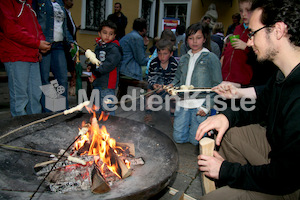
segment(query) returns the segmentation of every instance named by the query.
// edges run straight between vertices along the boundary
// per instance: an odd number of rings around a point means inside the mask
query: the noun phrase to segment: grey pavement
[[[176,144],[178,150],[179,156],[179,166],[175,180],[171,182],[169,186],[186,194],[193,198],[198,199],[203,195],[200,174],[197,163],[197,156],[199,152],[198,146],[195,146],[189,143],[184,144]],[[173,128],[170,120],[170,116],[168,111],[163,110],[159,111],[153,112],[153,127],[164,133],[172,139]],[[9,103],[8,84],[0,82],[0,120],[3,119],[11,118],[9,110]],[[145,112],[138,109],[135,111],[124,111],[119,107],[116,111],[116,116],[125,118],[141,122],[143,122]],[[158,194],[150,199],[153,200],[168,200],[173,198],[174,196],[170,194],[168,188],[166,188]],[[70,107],[77,105],[77,98],[74,96],[69,96],[69,101]],[[132,91],[133,87],[129,87],[129,95]],[[86,83],[83,82],[83,88],[86,89]]]

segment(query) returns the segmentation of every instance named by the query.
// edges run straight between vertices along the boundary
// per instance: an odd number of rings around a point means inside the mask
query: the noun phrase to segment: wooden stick
[[[60,157],[61,157],[61,155],[60,155],[56,153],[49,152],[38,150],[32,149],[21,147],[13,146],[4,144],[0,144],[0,146],[2,146],[14,149],[23,150],[27,151],[40,153],[44,154],[53,155]],[[78,158],[72,156],[64,155],[63,156],[64,157],[66,157],[69,161],[77,163],[84,165],[86,165],[86,162]]]
[[[199,141],[200,147],[200,154],[206,155],[209,156],[213,156],[213,153],[215,145],[215,141],[213,139],[206,137],[204,138],[203,138]],[[215,190],[216,189],[215,184],[215,182],[207,177],[202,173],[202,177],[204,189],[204,193],[206,194],[210,192]]]
[[[160,89],[161,88],[156,88],[158,89],[152,90],[150,91],[140,95],[140,96],[133,99],[128,99],[130,100],[123,101],[123,103],[126,103],[134,101],[140,99],[142,95],[143,96],[152,95],[152,94]],[[120,102],[116,102],[118,103],[114,103],[115,105],[120,104],[122,103]],[[110,104],[113,104],[113,102],[110,102]]]
[[[178,93],[179,92],[212,92],[212,89],[191,89],[187,90],[176,90],[174,91]]]
[[[39,171],[39,169],[47,165],[55,163],[57,160],[51,160],[43,162],[42,162],[35,165],[34,167],[35,171]]]
[[[81,111],[84,106],[88,106],[90,103],[91,102],[88,101],[84,102],[80,104],[75,107],[72,108],[56,114],[49,116],[45,118],[40,119],[20,127],[9,132],[1,136],[0,135],[0,139],[2,139],[13,133],[30,126],[41,122],[45,122],[45,121],[50,119],[53,118],[57,117],[64,114],[65,115],[72,113],[76,111]]]

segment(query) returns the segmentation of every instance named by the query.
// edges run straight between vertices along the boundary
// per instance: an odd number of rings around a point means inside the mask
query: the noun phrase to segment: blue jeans
[[[57,42],[59,43],[53,43],[51,47],[51,50],[45,54],[43,54],[43,56],[42,60],[40,64],[41,74],[42,85],[46,85],[50,84],[49,79],[49,75],[50,69],[53,74],[55,79],[57,80],[59,85],[64,87],[65,90],[61,95],[65,97],[66,101],[66,108],[68,108],[68,99],[67,101],[68,89],[67,64],[64,49],[63,43],[61,42]],[[45,108],[45,96],[43,93],[41,102],[43,107],[43,111],[45,112],[49,112],[49,110]]]
[[[105,110],[104,105],[103,107],[103,103],[105,96],[110,95],[116,96],[115,95],[115,89],[103,89],[102,87],[98,87],[94,86],[94,89],[98,89],[99,90],[100,100],[100,107],[98,112],[102,112],[103,111],[107,112],[111,115],[113,116],[115,115],[115,111],[109,111]],[[112,108],[116,105],[112,104],[107,104],[108,109],[109,108]],[[111,98],[107,98],[110,99],[112,101],[114,100]]]
[[[4,63],[5,67],[8,77],[8,83],[10,98],[10,110],[13,117],[16,116],[31,114],[41,113],[41,106],[40,101],[42,92],[39,86],[41,86],[41,81],[39,63],[29,62],[24,62],[18,61],[16,62],[8,62]]]
[[[198,109],[194,108],[195,109],[185,109],[181,107],[178,108],[176,108],[174,121],[174,125],[173,138],[176,143],[185,143],[189,142],[193,144],[194,145],[198,145],[199,143],[200,142],[195,139],[196,133],[196,132],[200,123],[207,119],[208,115],[204,116],[205,117],[200,116],[196,116]]]

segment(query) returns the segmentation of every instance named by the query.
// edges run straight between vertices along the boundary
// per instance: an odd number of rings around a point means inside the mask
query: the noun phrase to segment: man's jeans
[[[24,62],[18,61],[16,62],[8,62],[4,63],[5,67],[8,77],[8,83],[10,98],[10,109],[12,116],[17,116],[31,114],[41,113],[41,106],[40,101],[42,92],[39,86],[41,86],[41,81],[39,63],[29,62]]]
[[[197,145],[200,143],[195,139],[196,133],[196,132],[200,123],[207,119],[208,115],[204,116],[205,117],[200,116],[196,116],[198,109],[194,108],[195,109],[186,109],[182,107],[177,106],[175,112],[174,125],[173,138],[176,143],[185,143],[189,142],[193,144],[193,145]]]
[[[59,86],[63,86],[65,90],[61,95],[65,97],[66,97],[66,110],[68,107],[68,102],[67,98],[68,90],[67,64],[64,49],[63,43],[61,42],[56,42],[58,43],[53,43],[51,47],[51,50],[45,54],[43,54],[43,56],[42,60],[40,64],[41,69],[41,73],[42,85],[46,85],[50,84],[49,79],[49,75],[50,69],[52,73],[53,73],[54,77],[58,82]],[[43,93],[41,102],[43,107],[43,111],[48,112],[49,112],[49,110],[45,108],[45,93],[44,95]]]

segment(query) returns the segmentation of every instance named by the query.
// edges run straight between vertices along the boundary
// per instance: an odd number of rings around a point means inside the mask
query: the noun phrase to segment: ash
[[[86,166],[79,164],[74,164],[72,161],[64,160],[57,162],[55,166],[50,173],[46,179],[45,184],[49,186],[50,190],[53,192],[65,193],[73,191],[77,191],[88,190],[92,187],[92,179],[91,175],[94,168],[97,167],[101,173],[103,177],[109,186],[111,186],[115,183],[120,179],[104,165],[101,167],[103,163],[102,160],[98,161],[98,167],[94,162],[94,156],[89,156],[85,155],[79,158],[87,162]],[[51,169],[54,164],[49,164],[37,172],[38,178],[42,180],[48,173]]]

